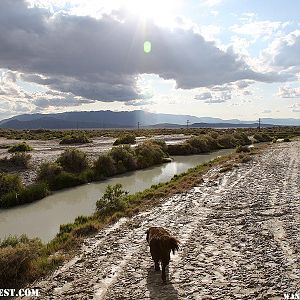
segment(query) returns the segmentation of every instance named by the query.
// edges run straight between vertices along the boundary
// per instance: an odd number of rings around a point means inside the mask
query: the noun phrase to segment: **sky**
[[[0,120],[16,115],[28,113],[55,113],[69,111],[83,111],[106,110],[122,111],[142,109],[150,112],[193,115],[200,117],[216,117],[224,119],[256,120],[260,118],[300,118],[300,1],[295,0],[134,0],[0,0]]]

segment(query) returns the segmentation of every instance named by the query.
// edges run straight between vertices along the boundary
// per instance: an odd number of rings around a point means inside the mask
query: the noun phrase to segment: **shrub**
[[[127,204],[126,199],[128,192],[123,190],[121,184],[117,184],[113,186],[109,185],[108,185],[102,198],[97,201],[96,204],[96,208],[98,213],[103,216],[106,216],[115,212],[124,210]]]
[[[161,140],[160,140],[155,139],[150,141],[153,143],[159,145],[164,153],[167,154],[168,147],[165,141]]]
[[[33,149],[32,147],[25,142],[21,143],[20,143],[9,148],[8,152],[12,153],[13,152],[23,152],[32,151]]]
[[[5,194],[8,193],[13,192],[17,192],[21,190],[23,186],[22,184],[21,177],[18,175],[12,174],[8,174],[0,173],[0,197]]]
[[[47,183],[41,182],[43,183],[38,183],[30,185],[25,188],[21,189],[17,192],[15,191],[9,192],[4,195],[0,198],[0,207],[6,208],[14,206],[33,202],[37,200],[39,200],[45,197],[50,194]]]
[[[32,276],[33,266],[33,262],[35,258],[37,258],[42,249],[42,242],[38,239],[30,239],[23,235],[19,238],[10,236],[1,242],[0,247],[0,286],[10,288],[18,286],[23,282],[27,280]]]
[[[233,148],[237,145],[237,141],[232,135],[228,134],[224,134],[224,135],[219,136],[217,140],[218,144],[223,148]]]
[[[126,146],[121,146],[113,147],[109,153],[115,162],[117,171],[117,173],[122,173],[128,171],[134,170],[137,168],[137,164],[136,159],[135,159],[133,150],[128,146],[124,145]]]
[[[113,144],[113,145],[130,144],[134,144],[136,143],[136,139],[135,135],[131,134],[127,134],[123,135],[118,138],[117,139]]]
[[[65,171],[73,173],[78,173],[88,168],[88,162],[86,153],[83,152],[77,149],[73,148],[74,149],[68,149],[63,152],[57,160],[58,163],[62,166]]]
[[[240,132],[242,133],[235,133],[233,137],[236,139],[238,144],[243,146],[248,145],[252,144],[251,143],[251,141],[248,137],[244,132]]]
[[[63,138],[60,142],[60,144],[80,144],[91,143],[91,142],[88,137],[84,134],[73,134],[75,135],[70,135],[63,137]]]
[[[187,155],[191,154],[196,153],[196,150],[188,143],[186,142],[182,144],[172,144],[168,145],[168,153],[171,155]]]
[[[194,154],[195,153],[201,153],[208,152],[210,150],[207,144],[207,141],[202,137],[193,137],[189,139],[188,138],[187,143],[190,144],[195,150]]]
[[[10,157],[9,162],[10,163],[15,166],[21,168],[29,168],[29,162],[31,158],[31,156],[30,154],[22,153],[17,152]]]
[[[137,164],[139,168],[145,168],[153,165],[158,164],[163,162],[163,159],[166,155],[159,144],[155,143],[151,142],[144,142],[143,144],[139,145],[135,148],[135,152],[137,159]]]
[[[110,155],[100,155],[96,161],[94,163],[94,167],[95,173],[97,178],[103,178],[113,176],[117,172],[114,160],[113,159]]]
[[[61,173],[54,177],[50,180],[48,182],[51,189],[52,190],[57,190],[65,188],[67,188],[79,185],[87,182],[84,181],[84,180],[77,175],[72,173],[67,173],[69,172],[62,171]]]
[[[268,142],[272,141],[272,136],[271,138],[268,134],[262,133],[257,133],[254,135],[254,139],[258,142]]]
[[[46,162],[41,165],[38,171],[38,175],[37,176],[38,180],[50,180],[54,178],[56,176],[60,174],[63,170],[63,169],[58,163],[54,162]]]
[[[250,152],[250,150],[247,146],[243,146],[239,145],[238,147],[237,145],[236,152],[237,153],[246,152]]]

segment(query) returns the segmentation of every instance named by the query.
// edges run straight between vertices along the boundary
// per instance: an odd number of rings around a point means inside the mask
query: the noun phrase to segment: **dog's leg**
[[[163,261],[162,266],[162,280],[165,284],[166,282],[166,265]]]
[[[157,260],[154,261],[155,265],[155,271],[160,271],[159,261]]]

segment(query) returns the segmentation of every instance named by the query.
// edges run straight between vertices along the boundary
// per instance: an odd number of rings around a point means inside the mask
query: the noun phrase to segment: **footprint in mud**
[[[147,277],[147,289],[149,293],[149,299],[174,300],[178,300],[178,292],[170,281],[169,276],[169,268],[167,267],[166,269],[167,283],[163,283],[161,277],[161,272],[155,271],[153,267],[154,266],[152,266],[148,268]]]

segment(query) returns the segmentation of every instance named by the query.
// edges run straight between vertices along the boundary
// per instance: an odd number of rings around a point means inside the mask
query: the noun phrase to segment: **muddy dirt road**
[[[116,224],[103,230],[93,237],[86,240],[78,256],[45,279],[33,285],[40,288],[41,299],[222,299],[284,299],[284,293],[300,293],[300,237],[299,233],[300,223],[300,141],[273,145],[261,155],[255,157],[254,161],[241,165],[215,179],[220,170],[214,169],[206,174],[202,184],[190,191],[165,200],[161,205],[129,219],[122,219]],[[145,230],[151,225],[166,227],[182,241],[181,249],[176,255],[172,255],[169,270],[169,279],[166,285],[162,284],[159,271],[155,273],[145,238]]]

